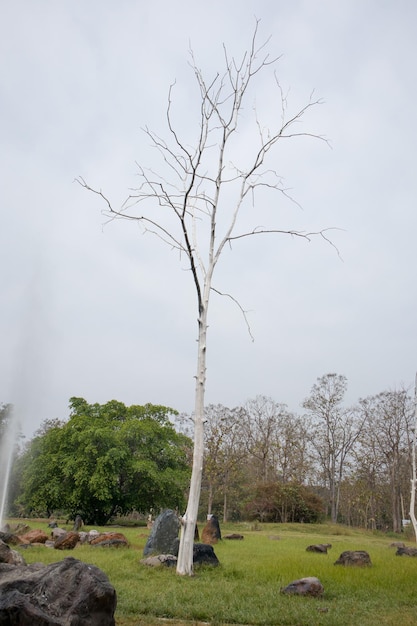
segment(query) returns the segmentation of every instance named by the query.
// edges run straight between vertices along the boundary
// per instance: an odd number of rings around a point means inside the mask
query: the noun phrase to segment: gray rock
[[[371,560],[369,555],[366,551],[358,550],[356,551],[346,551],[342,553],[334,564],[336,565],[353,566],[372,566]]]
[[[178,533],[179,533],[180,523],[177,515],[173,510],[167,509],[162,512],[156,519],[153,524],[151,532],[144,548],[143,555],[148,556],[154,554],[170,554],[176,556],[178,555],[179,542]]]
[[[20,554],[20,553],[15,550],[11,549],[7,544],[0,540],[0,563],[5,563],[13,565],[26,565],[24,558]]]
[[[292,595],[300,595],[319,596],[323,594],[324,590],[323,586],[318,578],[314,577],[306,577],[294,581],[281,590],[281,593]]]
[[[100,533],[98,530],[94,529],[93,529],[88,532],[88,537],[87,541],[90,542],[94,539],[100,535]]]
[[[159,567],[163,566],[170,567],[176,567],[177,563],[177,557],[173,555],[166,554],[166,555],[161,554],[159,555],[149,556],[145,558],[140,561],[141,564],[153,567]]]
[[[414,557],[417,556],[417,548],[413,547],[399,546],[396,552],[397,557],[398,556],[404,556],[402,555],[410,556]]]
[[[55,540],[67,534],[67,532],[65,529],[59,528],[53,528],[53,529],[51,533],[51,537]]]
[[[330,544],[314,544],[307,547],[306,550],[307,551],[315,552],[320,553],[326,553],[327,555],[327,550],[331,548],[333,546]]]
[[[40,563],[26,566],[17,566],[0,564],[0,624],[6,626],[115,626],[114,615],[117,601],[115,590],[104,573],[95,566],[86,564],[74,558],[68,557],[63,560],[47,566]]]

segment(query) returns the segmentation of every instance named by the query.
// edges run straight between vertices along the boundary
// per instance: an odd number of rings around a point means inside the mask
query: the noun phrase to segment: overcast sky
[[[148,3],[131,0],[17,0],[3,4],[0,32],[0,251],[1,327],[0,402],[15,403],[29,435],[47,418],[68,418],[68,398],[79,395],[92,403],[115,399],[128,404],[160,403],[184,412],[192,412],[196,360],[197,312],[191,277],[175,253],[128,221],[105,224],[100,201],[72,181],[80,175],[119,205],[137,181],[136,162],[146,165],[155,158],[142,128],[146,125],[166,137],[165,114],[169,84],[176,82],[173,101],[177,125],[184,129],[200,105],[193,74],[188,64],[190,45],[207,78],[223,70],[222,43],[237,58],[250,46],[255,14],[260,20],[259,35],[273,56],[281,55],[277,70],[291,109],[306,103],[312,92],[324,102],[303,119],[303,129],[326,136],[331,145],[306,139],[281,143],[272,162],[302,209],[275,196],[285,227],[309,230],[335,226],[331,236],[340,253],[320,240],[308,242],[273,236],[242,242],[227,252],[215,278],[216,287],[233,295],[247,311],[255,342],[251,341],[240,312],[230,299],[213,297],[209,319],[207,401],[233,407],[261,393],[297,411],[318,377],[333,371],[348,378],[347,403],[402,385],[412,388],[417,364],[416,306],[417,68],[417,5],[414,0],[235,0],[154,0]],[[257,85],[255,105],[280,114],[267,72]]]

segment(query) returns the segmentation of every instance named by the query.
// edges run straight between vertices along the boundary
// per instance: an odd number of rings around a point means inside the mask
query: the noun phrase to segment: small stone
[[[305,551],[309,551],[319,553],[323,553],[327,554],[327,550],[331,548],[331,544],[315,544],[308,546]]]
[[[141,564],[154,567],[166,566],[167,567],[176,567],[177,563],[177,557],[173,555],[160,555],[156,555],[147,557],[139,561]]]
[[[281,590],[281,593],[292,595],[301,595],[305,596],[307,595],[316,597],[321,595],[325,592],[323,586],[318,578],[314,577],[306,577],[294,581]]]

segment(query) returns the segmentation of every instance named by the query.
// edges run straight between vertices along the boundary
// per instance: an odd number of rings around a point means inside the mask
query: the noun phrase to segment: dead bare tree
[[[77,180],[84,188],[97,194],[105,204],[104,213],[111,219],[123,218],[138,221],[145,231],[153,233],[186,258],[191,273],[197,299],[198,315],[198,348],[195,391],[193,466],[187,508],[183,517],[177,571],[181,575],[193,575],[193,544],[200,494],[203,461],[204,401],[206,381],[206,354],[208,313],[211,292],[216,291],[213,284],[213,276],[224,248],[239,240],[268,233],[285,234],[308,241],[315,235],[330,243],[326,229],[316,232],[305,232],[253,225],[238,230],[238,217],[243,206],[254,200],[260,188],[289,197],[277,172],[266,167],[267,159],[281,140],[293,137],[314,137],[327,141],[319,136],[295,128],[309,109],[320,104],[320,100],[309,99],[306,105],[294,114],[288,114],[286,98],[273,71],[271,75],[278,98],[280,115],[275,129],[264,129],[254,112],[254,122],[258,142],[249,155],[236,150],[233,141],[237,131],[244,123],[244,102],[248,99],[249,88],[260,73],[275,65],[279,59],[270,57],[265,50],[268,41],[258,46],[258,21],[256,21],[250,47],[239,61],[229,55],[224,46],[224,72],[216,74],[212,80],[207,80],[198,66],[192,51],[190,64],[199,88],[199,119],[198,134],[192,148],[182,139],[174,123],[172,102],[173,84],[169,90],[166,117],[169,139],[165,140],[147,128],[143,130],[161,156],[163,174],[138,166],[141,184],[128,198],[120,209],[115,208],[102,191],[91,187],[81,178]],[[244,310],[230,294],[226,294],[238,305],[247,322]]]

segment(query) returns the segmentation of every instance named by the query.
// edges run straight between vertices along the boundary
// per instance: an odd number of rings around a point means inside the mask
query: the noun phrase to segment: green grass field
[[[244,535],[244,541],[221,540],[214,548],[221,565],[216,568],[200,568],[194,577],[180,577],[170,568],[150,568],[139,564],[148,534],[146,528],[118,528],[129,540],[130,548],[109,548],[80,546],[71,551],[63,552],[43,547],[18,548],[28,563],[39,561],[48,564],[70,556],[95,565],[105,572],[116,589],[118,598],[116,626],[131,626],[165,624],[177,626],[181,624],[195,625],[201,622],[212,624],[311,626],[384,626],[393,625],[409,626],[417,624],[417,558],[398,556],[390,545],[394,540],[402,540],[413,546],[413,540],[330,525],[264,524],[254,531],[249,524],[222,526],[222,533],[238,532]],[[306,576],[317,576],[326,590],[321,598],[287,596],[280,593],[280,588],[294,580]],[[334,566],[342,550],[365,549],[370,555],[373,567],[361,568]],[[306,547],[313,543],[329,543],[333,546],[326,554],[306,552]],[[47,530],[47,523],[29,520],[30,527]]]

